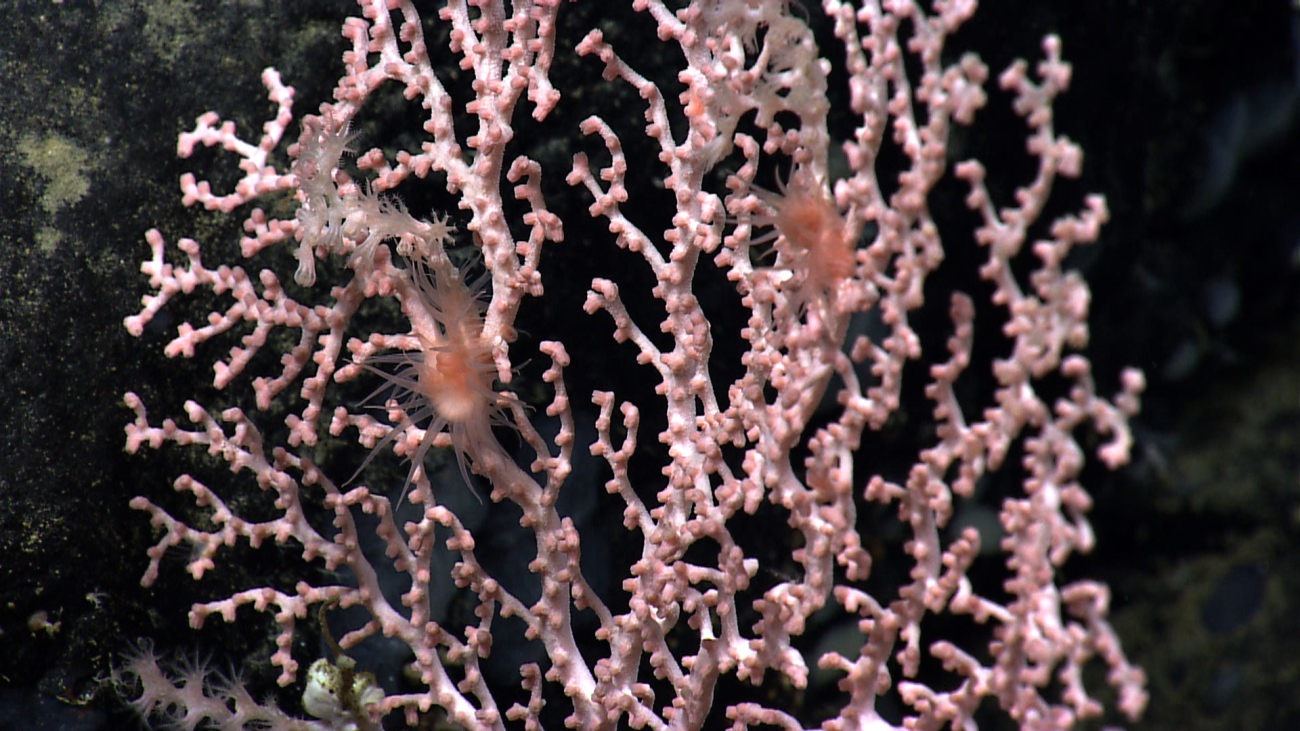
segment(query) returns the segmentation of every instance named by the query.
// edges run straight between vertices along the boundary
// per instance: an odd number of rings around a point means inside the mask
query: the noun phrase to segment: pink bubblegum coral
[[[676,103],[594,29],[572,50],[601,64],[608,84],[630,84],[645,102],[646,138],[658,151],[658,167],[625,156],[622,125],[590,115],[572,132],[598,141],[597,150],[576,155],[564,181],[592,196],[589,212],[652,273],[664,320],[647,327],[611,277],[592,279],[584,309],[612,317],[614,341],[629,342],[657,381],[666,450],[653,485],[632,465],[644,407],[595,391],[595,441],[582,444],[565,372],[572,360],[562,342],[541,342],[555,436],[546,439],[514,392],[516,317],[526,297],[542,298],[541,252],[565,236],[542,191],[543,166],[512,151],[514,114],[526,96],[538,120],[566,101],[548,77],[557,53],[557,1],[448,3],[438,15],[475,95],[463,110],[478,128],[462,140],[453,103],[413,3],[361,0],[363,15],[343,25],[351,46],[333,102],[303,121],[292,172],[280,173],[267,160],[290,123],[292,94],[271,70],[263,78],[280,111],[254,146],[210,113],[180,142],[183,156],[199,142],[236,152],[246,177],[226,196],[187,176],[184,200],[228,212],[270,194],[294,192],[299,208],[293,220],[251,211],[242,253],[251,261],[292,239],[298,247],[294,297],[271,269],[207,268],[194,240],[179,242],[188,265],[167,264],[162,235],[147,234],[154,256],[142,266],[155,291],[127,325],[135,335],[176,296],[202,286],[234,301],[200,328],[183,325],[166,353],[187,357],[246,322],[253,328],[216,368],[216,386],[253,389],[260,411],[303,381],[286,419],[287,445],[268,445],[254,413],[186,404],[194,428],[152,424],[141,399],[129,393],[128,449],[200,443],[275,496],[278,517],[258,524],[237,516],[217,490],[187,475],[174,485],[211,509],[211,531],[187,526],[144,495],[133,500],[163,531],[143,582],[154,583],[165,549],[186,542],[195,548],[189,572],[200,579],[238,539],[300,545],[303,558],[350,570],[355,581],[252,589],[192,608],[195,627],[215,613],[236,622],[241,605],[276,613],[282,685],[298,678],[291,640],[310,606],[362,606],[371,619],[339,640],[344,650],[380,633],[408,645],[418,686],[369,706],[370,721],[401,707],[412,724],[436,706],[464,728],[536,727],[561,692],[576,728],[700,728],[711,719],[803,729],[811,721],[784,707],[714,696],[722,677],[758,685],[769,672],[802,689],[812,667],[842,672],[843,705],[825,729],[974,727],[975,707],[990,696],[1024,729],[1064,728],[1101,710],[1083,685],[1083,665],[1100,656],[1127,714],[1135,717],[1145,704],[1142,673],[1127,662],[1106,620],[1109,592],[1096,582],[1056,585],[1056,568],[1092,544],[1076,429],[1088,423],[1110,439],[1098,452],[1113,467],[1127,457],[1142,376],[1129,371],[1114,402],[1097,395],[1086,358],[1088,289],[1063,263],[1071,248],[1094,240],[1107,212],[1099,196],[1050,225],[1050,238],[1030,246],[1037,265],[1024,287],[1012,268],[1058,177],[1078,175],[1081,152],[1054,130],[1051,104],[1070,78],[1052,37],[1034,81],[1020,63],[999,79],[1032,131],[1028,149],[1040,164],[1012,207],[996,207],[978,162],[955,167],[983,224],[975,234],[1010,349],[992,368],[994,404],[972,411],[957,398],[954,386],[971,365],[976,307],[966,294],[949,295],[952,333],[943,359],[927,355],[909,320],[945,253],[929,195],[946,174],[952,124],[969,124],[985,101],[986,67],[971,54],[945,64],[947,37],[975,11],[973,2],[824,4],[845,53],[854,136],[841,145],[849,172],[831,177],[829,70],[805,20],[780,0],[692,4],[676,12],[656,0],[635,3],[655,20],[658,42],[681,53]],[[491,296],[472,329],[475,411],[509,422],[536,457],[524,469],[486,427],[458,440],[455,403],[393,399],[382,418],[332,403],[337,385],[375,377],[366,366],[450,355],[448,297],[466,296],[446,219],[419,220],[387,195],[405,181],[438,173],[469,219],[465,229],[488,274]],[[491,488],[491,501],[518,506],[540,592],[526,601],[479,559],[475,534],[439,494],[422,465],[430,446],[455,446]],[[581,531],[557,506],[572,477],[575,447],[604,459],[629,538],[641,546],[613,597],[584,574]],[[968,574],[982,543],[974,527],[952,532],[955,505],[972,498],[978,480],[1003,467],[1015,444],[1022,444],[1023,490],[1001,504],[1006,597],[979,595]],[[858,445],[899,411],[907,362],[928,363],[935,434],[902,481],[864,470]],[[784,205],[754,187],[760,164],[783,160],[836,223],[817,233],[852,255],[810,285],[812,247],[797,245],[787,222],[764,234]],[[388,447],[411,458],[410,499],[420,514],[399,527],[386,487],[366,482],[347,489],[315,463],[313,446],[353,437],[368,449]],[[368,149],[345,171],[343,142],[374,95],[392,84],[422,109],[424,137],[410,150]],[[548,659],[519,669],[524,700],[504,710],[482,664],[492,648],[494,619],[519,616]],[[906,578],[888,602],[863,588],[873,572],[864,508],[889,506],[908,529]],[[723,364],[695,282],[707,266],[723,273],[746,316],[739,362]],[[450,578],[477,596],[476,621],[458,632],[435,614],[433,556],[438,543],[457,558]],[[644,229],[630,213],[629,177],[653,170],[676,206],[662,234]],[[764,505],[785,517],[784,560],[765,566],[738,531]],[[373,514],[388,559],[409,583],[397,606],[385,595],[358,528],[357,513]],[[947,613],[993,625],[993,639],[982,649],[928,636],[926,617]],[[794,641],[827,614],[852,624],[855,646],[810,653]],[[281,331],[298,333],[277,374],[245,381],[255,357]],[[403,332],[358,332],[357,312],[370,301],[396,303]],[[928,656],[949,675],[943,691],[915,680]],[[906,711],[889,720],[876,699],[893,685]],[[334,517],[332,533],[312,526],[307,500]],[[883,324],[883,336],[852,335],[866,312]],[[1040,394],[1038,382],[1051,375],[1068,385],[1060,399]],[[317,262],[346,266],[347,277],[322,283]],[[574,616],[594,615],[594,641],[577,636]],[[885,148],[904,162],[895,176],[879,161]],[[423,389],[422,375],[386,377],[411,390]],[[710,176],[724,164],[735,167],[722,187]],[[505,206],[505,180],[519,205]]]

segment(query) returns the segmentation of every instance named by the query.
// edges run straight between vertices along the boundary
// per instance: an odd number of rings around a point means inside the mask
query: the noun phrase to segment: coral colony
[[[332,102],[301,118],[299,139],[279,158],[295,95],[272,68],[262,78],[278,111],[255,145],[211,112],[179,140],[183,158],[202,145],[233,152],[244,177],[226,194],[186,174],[183,202],[246,217],[242,267],[206,261],[199,242],[148,232],[150,293],[126,325],[135,336],[179,297],[204,288],[224,304],[199,325],[182,324],[165,349],[172,358],[217,351],[215,386],[255,397],[256,412],[186,403],[187,422],[154,419],[132,393],[128,450],[194,444],[223,459],[235,474],[216,486],[184,474],[173,485],[208,512],[200,527],[183,523],[145,494],[132,500],[159,532],[142,583],[154,586],[169,548],[186,547],[194,580],[220,568],[236,544],[273,542],[328,570],[292,587],[255,587],[191,608],[191,625],[274,617],[280,685],[303,685],[302,720],[254,699],[238,681],[208,680],[198,664],[177,670],[145,646],[117,672],[124,693],[143,716],[184,728],[378,729],[384,716],[472,729],[577,728],[969,729],[1001,714],[1023,729],[1065,729],[1102,712],[1095,681],[1130,719],[1146,705],[1143,673],[1128,662],[1108,622],[1109,589],[1093,581],[1056,582],[1059,567],[1093,545],[1077,433],[1098,434],[1096,456],[1112,469],[1127,461],[1142,374],[1126,370],[1113,400],[1098,395],[1085,357],[1089,288],[1065,263],[1073,247],[1094,241],[1108,211],[1098,195],[1052,222],[1042,214],[1056,177],[1079,175],[1082,151],[1054,130],[1053,102],[1070,81],[1058,38],[1046,38],[1037,64],[1016,63],[997,79],[1026,128],[1035,171],[1009,202],[994,200],[981,162],[948,163],[949,135],[985,106],[988,70],[973,53],[954,58],[945,41],[976,10],[973,0],[822,2],[839,43],[819,50],[806,21],[811,11],[787,0],[714,0],[672,10],[661,0],[634,1],[681,61],[675,97],[638,72],[634,48],[616,47],[595,29],[572,48],[556,42],[560,0],[452,0],[423,21],[409,0],[363,0],[341,31],[351,45]],[[563,342],[544,341],[522,356],[515,318],[524,303],[544,297],[542,250],[563,245],[564,227],[541,183],[583,200],[612,235],[591,249],[633,252],[651,272],[662,321],[645,321],[610,278],[591,279],[585,307],[592,332],[635,347],[635,367],[656,383],[654,404],[569,390],[565,369],[577,367]],[[623,128],[592,115],[570,132],[581,152],[558,171],[511,150],[517,113],[542,120],[567,100],[548,74],[561,53],[603,70],[605,83],[635,88],[658,159],[625,158]],[[991,302],[949,293],[946,352],[925,352],[910,320],[945,252],[928,194],[950,171],[964,188],[979,229],[947,237],[980,250]],[[563,505],[581,452],[604,461],[608,497],[636,554],[601,588],[587,574],[590,547]],[[899,411],[906,363],[924,364],[935,430],[904,476],[877,473],[858,445]],[[477,552],[457,473],[478,482],[483,505],[516,505],[535,592],[516,591]],[[408,150],[353,136],[374,94],[398,90],[424,119]],[[972,362],[976,309],[1002,317],[1002,357],[991,361],[992,402],[960,402],[955,386]],[[954,513],[993,472],[1019,483],[1000,503],[1000,530],[955,527]],[[656,177],[677,204],[673,217],[648,230],[629,217],[629,176]],[[869,593],[866,581],[883,569],[866,511],[890,516],[905,534],[891,591]],[[348,610],[365,616],[318,657],[294,657],[299,624]],[[721,272],[746,322],[711,323],[693,289],[698,271]],[[353,656],[381,636],[405,650],[405,682],[383,687]],[[408,212],[392,190],[408,179],[429,179],[457,198],[460,212]],[[737,526],[761,510],[777,515],[783,561],[753,552]],[[665,415],[658,470],[632,469],[643,409]],[[831,141],[830,64],[822,55],[844,64],[852,137]],[[488,663],[509,650],[499,631],[508,618],[527,627],[518,641],[538,648],[503,674]],[[968,573],[982,548],[1002,570],[1000,591],[978,593]],[[360,458],[329,475],[314,460],[323,444],[358,443]],[[833,676],[829,711],[792,703],[816,673]],[[520,363],[531,358],[545,367],[540,400],[512,392]],[[960,618],[987,634],[965,645],[940,635],[933,617]],[[712,328],[738,330],[744,355],[721,369]],[[448,622],[442,599],[454,583],[476,605],[468,621]],[[272,519],[241,518],[233,496],[273,496]],[[473,102],[454,104],[446,73],[456,63],[472,82]],[[828,646],[803,641],[811,626],[844,628],[849,639]],[[276,246],[296,251],[296,272],[263,269]],[[297,212],[280,219],[256,205],[291,197]],[[407,460],[404,480],[373,469],[394,454]],[[450,27],[448,47],[426,47],[425,29]],[[386,325],[357,315],[369,304],[391,305]],[[261,412],[290,403],[282,428]],[[368,402],[338,397],[339,389],[376,393]],[[842,152],[846,170],[835,179],[829,161]],[[404,588],[386,592],[382,577],[396,574]]]

